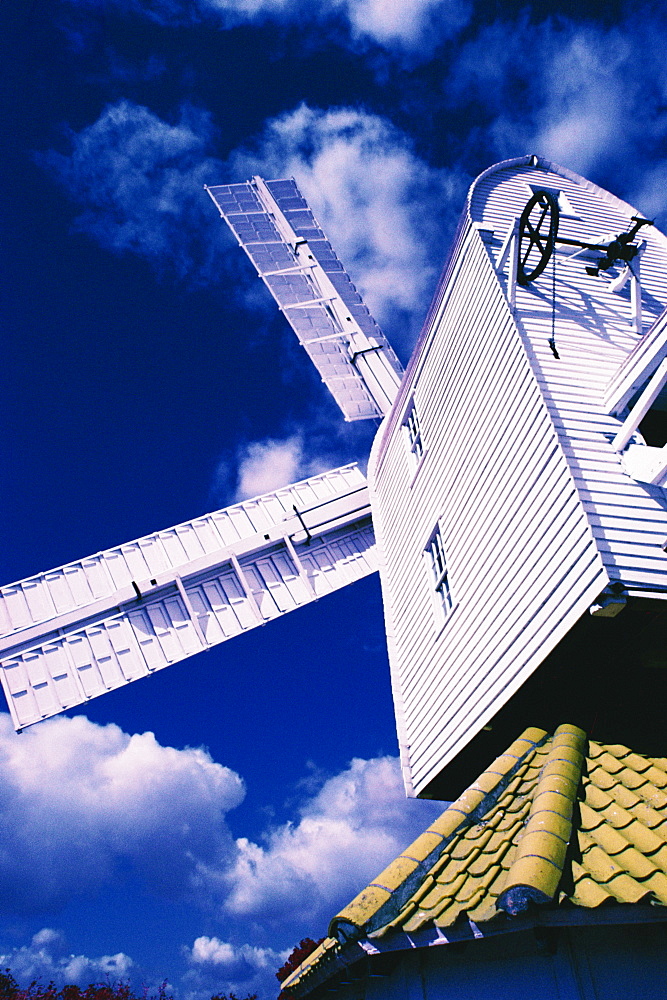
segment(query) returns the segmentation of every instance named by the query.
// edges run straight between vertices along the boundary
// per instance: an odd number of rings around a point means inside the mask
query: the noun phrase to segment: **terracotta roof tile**
[[[657,900],[663,904],[667,905],[667,878],[663,871],[657,871],[644,880],[645,887],[649,888]]]
[[[428,895],[419,901],[419,908],[424,911],[431,909],[437,909],[442,903],[443,898],[449,898],[458,895],[458,891],[467,880],[467,875],[464,871],[460,871],[455,879],[446,886],[436,884]]]
[[[615,898],[605,889],[601,886],[587,873],[581,870],[581,873],[575,877],[575,885],[574,892],[571,897],[571,901],[576,905],[588,908],[596,908],[605,903],[615,902]]]
[[[467,867],[468,875],[474,878],[483,878],[492,866],[499,864],[494,852],[483,852]]]
[[[667,873],[667,846],[663,846],[658,851],[652,852],[647,852],[649,856],[655,865]]]
[[[625,805],[635,818],[636,818],[645,826],[652,830],[658,831],[661,827],[664,828],[666,837],[667,837],[667,820],[664,815],[647,804],[643,802],[638,802],[632,805],[628,804],[626,799]]]
[[[601,752],[595,759],[595,764],[605,772],[610,778],[619,774],[623,769],[623,765],[619,759],[607,750],[600,748]]]
[[[616,779],[601,766],[597,766],[589,770],[589,778],[597,787],[603,790],[608,790],[613,788],[616,784]]]
[[[412,896],[412,900],[419,903],[434,889],[437,883],[432,874],[428,874],[424,879],[422,884],[418,888]]]
[[[446,930],[465,917],[480,925],[499,919],[502,910],[511,915],[539,904],[594,909],[621,904],[651,903],[667,907],[667,758],[647,758],[624,746],[589,743],[577,727],[561,726],[551,739],[542,730],[527,730],[441,817],[332,921],[329,936],[283,986],[306,983],[315,964],[327,963],[354,939],[377,941],[434,927]]]
[[[617,784],[610,787],[605,794],[614,800],[623,807],[629,810],[634,808],[640,804],[645,804],[638,794],[619,784]],[[594,794],[597,789],[592,784],[587,787],[587,794]]]
[[[654,808],[660,810],[667,808],[667,795],[662,790],[657,788],[653,783],[647,783],[637,790],[637,794],[648,804]]]
[[[631,842],[636,846],[638,850],[654,859],[660,858],[664,859],[666,854],[664,837],[660,835],[660,831],[656,832],[652,831],[643,825],[639,821],[634,820],[630,827],[627,828],[626,834]],[[660,865],[664,864],[664,860],[662,860]]]

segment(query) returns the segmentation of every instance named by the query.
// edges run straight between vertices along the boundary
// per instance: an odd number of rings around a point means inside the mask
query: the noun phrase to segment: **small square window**
[[[412,457],[413,465],[417,467],[424,453],[422,434],[414,402],[410,408],[404,421],[409,449]]]
[[[439,525],[432,536],[425,550],[429,561],[433,588],[436,596],[438,605],[442,610],[445,616],[450,612],[453,606],[445,554]]]

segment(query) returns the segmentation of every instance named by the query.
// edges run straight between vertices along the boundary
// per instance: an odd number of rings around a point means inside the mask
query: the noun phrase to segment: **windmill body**
[[[650,669],[647,635],[658,636],[667,592],[667,509],[663,450],[645,443],[637,424],[643,408],[634,403],[653,379],[654,407],[661,407],[661,362],[667,351],[663,310],[667,301],[667,240],[651,226],[644,226],[626,286],[617,290],[627,264],[593,274],[604,250],[592,249],[604,236],[630,230],[634,209],[576,175],[539,159],[527,157],[492,167],[473,184],[450,257],[398,397],[375,441],[369,468],[374,524],[381,554],[381,573],[396,713],[406,785],[412,793],[449,797],[438,776],[453,759],[468,760],[462,780],[479,774],[477,757],[488,762],[509,732],[526,723],[522,686],[545,660],[549,663],[533,680],[531,718],[558,711],[560,689],[574,682],[582,712],[586,710],[586,685],[594,684],[596,705],[621,701],[615,672]],[[518,279],[530,241],[520,238],[519,220],[534,191],[548,190],[560,204],[558,235],[543,272],[522,286]],[[638,715],[650,729],[645,705]],[[576,680],[567,672],[579,660]]]
[[[383,416],[369,463],[370,496],[359,468],[349,465],[1,589],[1,680],[18,729],[223,641],[380,568],[401,756],[408,794],[446,795],[442,775],[477,766],[477,754],[490,758],[537,677],[545,705],[555,707],[564,664],[590,648],[602,650],[590,678],[603,672],[609,644],[638,643],[650,660],[656,617],[645,608],[667,607],[667,557],[661,547],[667,533],[667,459],[661,441],[646,443],[641,432],[660,413],[667,370],[667,241],[627,205],[583,179],[533,156],[492,167],[475,182],[417,348],[405,374],[293,182],[253,180],[208,191],[258,270],[348,420]]]

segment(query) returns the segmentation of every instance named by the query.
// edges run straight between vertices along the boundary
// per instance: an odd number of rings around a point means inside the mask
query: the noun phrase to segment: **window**
[[[410,408],[404,422],[410,452],[412,457],[413,464],[416,468],[423,456],[424,452],[421,430],[414,402]]]
[[[432,536],[426,548],[426,552],[429,560],[433,586],[438,605],[442,610],[445,618],[452,609],[453,605],[450,589],[445,554],[439,525]]]

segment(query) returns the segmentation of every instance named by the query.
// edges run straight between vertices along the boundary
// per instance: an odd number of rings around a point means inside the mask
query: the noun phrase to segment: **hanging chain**
[[[551,336],[548,342],[551,350],[556,359],[560,359],[560,356],[556,347],[555,334],[556,297],[556,258],[555,247],[552,253],[553,264],[552,271],[552,313]]]

